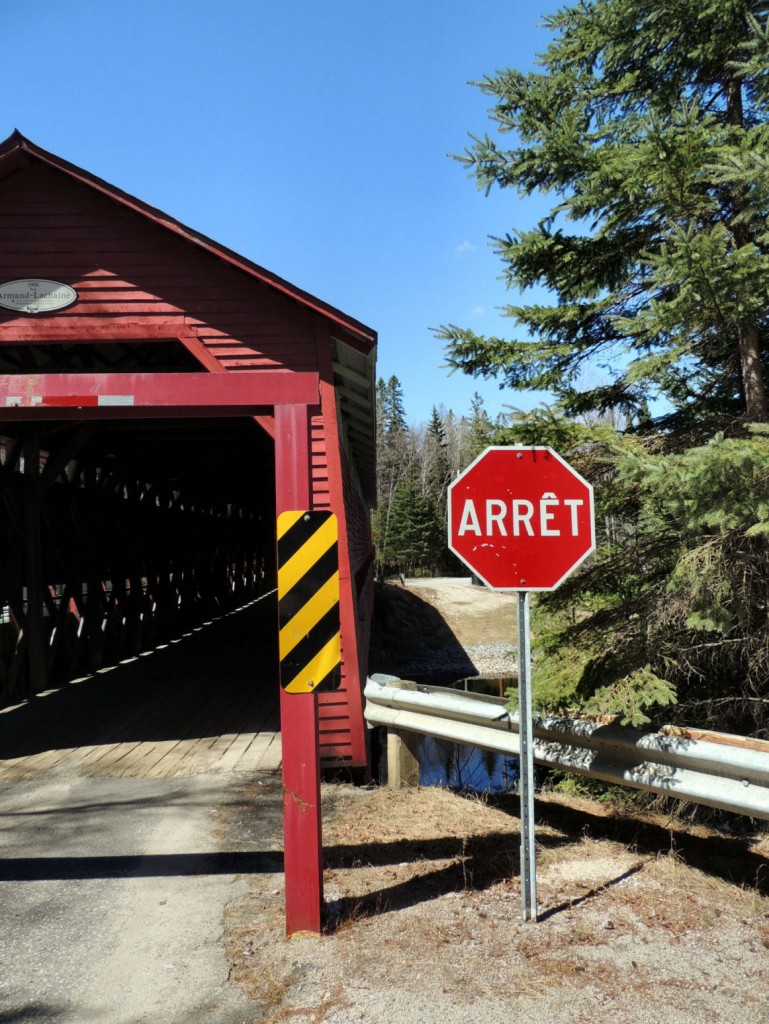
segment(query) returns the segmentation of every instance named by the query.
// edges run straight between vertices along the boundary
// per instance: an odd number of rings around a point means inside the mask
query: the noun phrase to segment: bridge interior
[[[271,595],[149,651],[0,711],[0,783],[53,775],[158,778],[206,773],[270,771],[279,768],[281,752],[277,682],[273,663],[265,653],[265,638],[270,636],[277,611]]]
[[[27,778],[46,772],[160,776],[204,771],[270,769],[280,764],[274,552],[274,442],[252,418],[185,420],[40,420],[3,423],[0,439],[0,725],[0,779]]]

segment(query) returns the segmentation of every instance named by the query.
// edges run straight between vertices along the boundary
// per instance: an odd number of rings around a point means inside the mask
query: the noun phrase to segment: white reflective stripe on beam
[[[98,398],[98,406],[135,406],[135,399],[134,395],[100,395]]]

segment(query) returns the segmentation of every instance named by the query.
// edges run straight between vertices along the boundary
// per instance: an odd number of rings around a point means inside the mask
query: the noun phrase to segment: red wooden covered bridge
[[[31,696],[136,654],[275,589],[275,514],[287,509],[331,510],[338,516],[342,677],[340,689],[317,696],[322,761],[360,769],[368,763],[362,706],[373,590],[369,509],[375,494],[375,333],[361,323],[166,215],[15,134],[0,145],[0,706],[21,705]],[[261,618],[260,667],[276,665],[276,616]]]

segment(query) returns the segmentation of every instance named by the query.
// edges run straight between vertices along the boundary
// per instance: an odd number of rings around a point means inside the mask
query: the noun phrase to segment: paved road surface
[[[240,891],[237,874],[276,866],[276,858],[257,853],[217,851],[213,832],[217,807],[236,798],[242,777],[205,775],[181,779],[57,778],[5,784],[0,791],[0,1021],[4,1024],[198,1024],[249,1024],[260,1019],[257,1005],[251,1004],[227,980],[228,968],[220,943],[225,904]],[[266,802],[279,802],[279,785],[267,786]]]

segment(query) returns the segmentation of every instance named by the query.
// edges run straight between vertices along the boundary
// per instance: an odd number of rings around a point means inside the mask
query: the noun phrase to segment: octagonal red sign
[[[595,548],[593,488],[557,454],[548,447],[492,447],[487,449],[449,486],[448,503],[449,548],[491,588],[527,591],[553,591]]]

